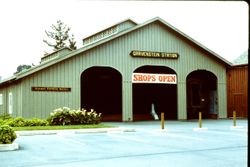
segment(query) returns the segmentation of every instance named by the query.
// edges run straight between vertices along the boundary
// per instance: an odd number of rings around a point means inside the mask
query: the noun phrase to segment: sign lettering
[[[174,74],[160,74],[144,73],[133,73],[132,78],[132,83],[151,83],[168,84],[176,84],[177,82],[177,76]]]
[[[135,50],[131,52],[130,55],[134,57],[142,57],[157,58],[162,58],[173,59],[177,59],[179,57],[178,53],[172,53],[160,52],[144,51],[137,51]]]
[[[71,91],[71,88],[65,87],[31,87],[31,90],[34,91],[45,91],[60,92],[67,92]]]

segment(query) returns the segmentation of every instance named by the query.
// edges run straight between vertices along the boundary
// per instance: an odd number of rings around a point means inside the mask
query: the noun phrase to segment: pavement
[[[66,135],[73,134],[90,133],[111,133],[128,132],[133,132],[136,130],[133,128],[119,127],[120,126],[116,125],[118,127],[111,128],[105,128],[81,129],[75,129],[57,130],[40,130],[22,131],[16,131],[17,136],[26,136],[43,135],[63,135],[68,134]]]
[[[107,124],[116,126],[118,128],[89,129],[45,131],[26,131],[18,132],[18,138],[14,141],[19,144],[19,150],[15,151],[0,152],[0,167],[77,167],[81,166],[92,167],[106,166],[111,167],[128,167],[164,167],[168,166],[173,167],[187,167],[191,166],[214,167],[220,167],[224,166],[231,167],[243,167],[247,166],[248,134],[248,120],[237,120],[237,126],[234,127],[231,119],[224,120],[204,120],[200,129],[196,120],[186,121],[166,121],[162,130],[160,121],[130,122],[108,122]]]

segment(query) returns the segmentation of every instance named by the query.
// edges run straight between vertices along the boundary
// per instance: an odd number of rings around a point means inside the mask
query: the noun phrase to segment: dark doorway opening
[[[109,67],[91,67],[83,72],[81,75],[81,108],[89,109],[94,108],[98,113],[102,113],[102,121],[122,121],[122,77],[120,73],[116,69]]]
[[[209,118],[217,118],[218,111],[217,110],[217,80],[216,76],[212,73],[208,71],[204,70],[198,70],[190,73],[187,77],[187,119],[198,119],[199,112],[202,112],[202,118],[208,119]]]
[[[165,113],[165,119],[172,120],[176,120],[177,118],[177,84],[169,84],[149,83],[134,83],[132,84],[133,96],[133,120],[135,121],[148,120],[154,120],[154,116],[152,114],[152,108],[154,108],[154,110],[158,117],[160,118],[161,113]],[[163,74],[176,74],[175,71],[170,68],[163,66],[151,66],[147,65],[149,66],[143,66],[138,68],[133,72],[136,73],[142,73]]]

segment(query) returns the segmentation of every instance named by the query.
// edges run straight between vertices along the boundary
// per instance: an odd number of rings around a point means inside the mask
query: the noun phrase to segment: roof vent
[[[105,39],[111,36],[128,29],[137,25],[137,23],[136,23],[130,19],[128,19],[126,20],[116,24],[115,25],[105,29],[99,32],[87,37],[83,39],[83,46],[86,46],[99,41],[103,39]]]
[[[63,48],[49,54],[47,54],[41,58],[41,63],[43,63],[54,59],[62,56],[67,54],[72,51],[70,48],[66,47]]]

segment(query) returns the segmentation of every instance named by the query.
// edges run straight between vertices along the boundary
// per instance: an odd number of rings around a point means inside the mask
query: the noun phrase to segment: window
[[[8,113],[11,114],[13,113],[13,96],[12,92],[9,92],[8,102],[9,108],[8,109]]]
[[[3,105],[3,94],[0,94],[0,105]]]

